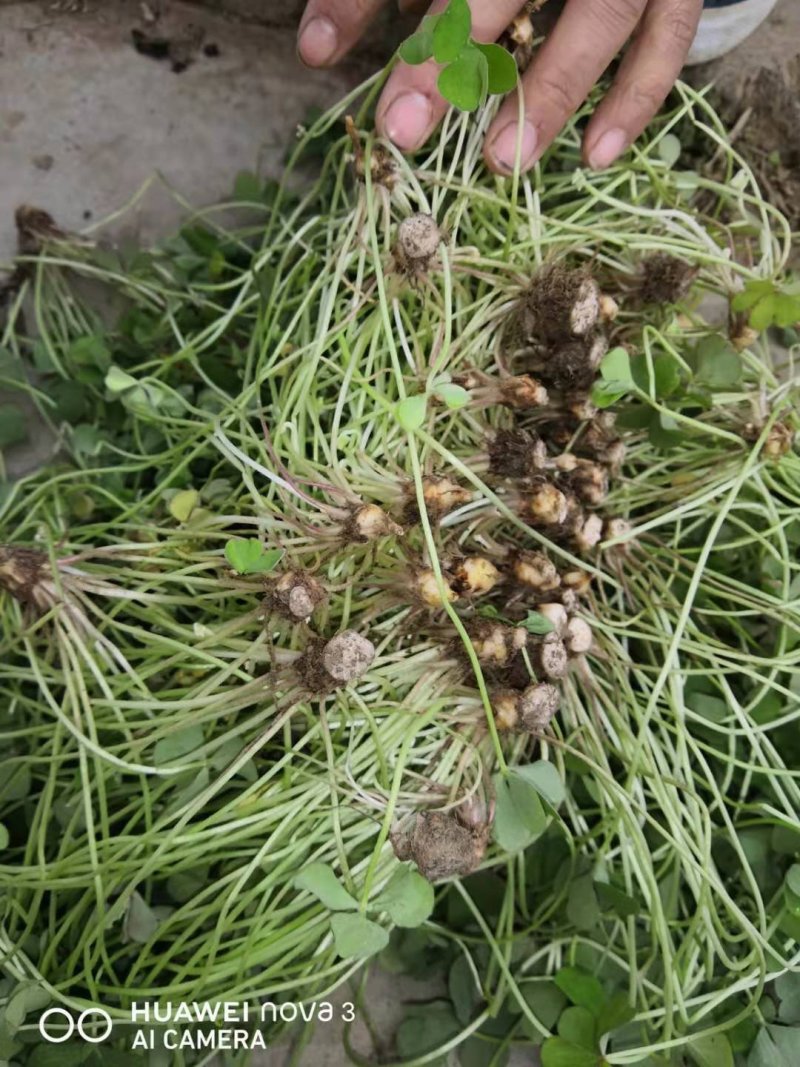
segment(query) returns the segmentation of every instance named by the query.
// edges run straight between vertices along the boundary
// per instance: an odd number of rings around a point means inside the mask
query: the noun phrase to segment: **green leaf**
[[[471,399],[470,394],[467,390],[456,384],[444,383],[437,386],[434,391],[434,395],[446,405],[450,410],[456,410],[465,406]]]
[[[660,158],[668,167],[672,168],[678,161],[680,157],[682,149],[681,143],[678,137],[670,133],[666,133],[661,139],[658,145],[658,153]]]
[[[598,1067],[601,1062],[599,1053],[575,1045],[560,1037],[550,1037],[543,1043],[541,1051],[541,1067]]]
[[[678,422],[671,415],[656,411],[652,411],[652,416],[648,429],[648,437],[653,446],[663,451],[668,451],[679,446],[684,442],[686,435],[680,428]]]
[[[588,1009],[578,1006],[572,1006],[565,1009],[558,1021],[558,1034],[568,1042],[591,1051],[596,1051],[597,1043],[597,1021],[595,1017]]]
[[[383,950],[389,942],[389,934],[384,928],[360,915],[354,915],[339,912],[331,915],[331,924],[336,950],[339,956],[346,959],[366,959]]]
[[[185,728],[160,739],[155,746],[153,754],[153,763],[157,766],[174,763],[180,761],[204,743],[204,736],[202,726],[194,725]]]
[[[433,911],[434,901],[434,891],[432,885],[416,871],[403,865],[396,870],[383,890],[371,905],[376,909],[386,911],[396,926],[410,928],[419,926],[427,920]]]
[[[324,906],[333,911],[355,911],[358,907],[357,902],[343,886],[330,866],[320,862],[314,862],[305,867],[294,879],[294,885],[299,889],[305,890],[317,897]]]
[[[123,926],[123,941],[144,944],[152,938],[158,926],[158,920],[156,916],[139,892],[134,890],[128,901]]]
[[[727,1037],[723,1032],[707,1035],[702,1035],[691,1039],[688,1043],[688,1052],[698,1067],[733,1067],[734,1063],[733,1052]]]
[[[772,830],[770,842],[770,847],[775,851],[784,855],[794,855],[800,852],[800,832],[791,827],[784,824],[777,824]],[[778,696],[780,707],[783,708],[783,698]],[[777,717],[777,712],[771,717]]]
[[[0,407],[0,449],[19,443],[27,439],[29,419],[24,412],[14,405],[3,403]]]
[[[440,72],[437,82],[437,86],[442,96],[461,111],[471,112],[482,104],[487,94],[488,80],[487,60],[481,51],[475,46],[470,46],[459,57]]]
[[[514,773],[525,779],[555,810],[563,803],[566,793],[563,781],[557,769],[550,761],[540,760],[531,764],[518,766],[514,769]]]
[[[633,1019],[636,1013],[635,1008],[630,1005],[627,994],[617,993],[609,998],[599,1015],[598,1024],[598,1034],[603,1034],[611,1032],[624,1026]]]
[[[399,57],[409,65],[419,65],[431,58],[433,54],[433,37],[431,32],[420,29],[401,44],[398,50]]]
[[[630,385],[622,381],[615,381],[596,381],[592,387],[591,396],[592,403],[597,407],[603,409],[610,407],[624,397],[631,389]]]
[[[69,1042],[50,1045],[40,1044],[34,1048],[26,1061],[26,1067],[77,1067],[87,1061],[94,1051],[94,1046],[81,1042]]]
[[[773,323],[777,309],[777,298],[776,294],[771,294],[761,298],[753,308],[750,314],[749,322],[754,330],[763,331]]]
[[[793,864],[786,873],[785,882],[787,888],[797,896],[800,897],[800,864]]]
[[[783,293],[778,293],[775,298],[774,323],[777,326],[785,329],[793,327],[800,321],[800,295]]]
[[[398,53],[402,60],[411,65],[418,65],[433,57],[433,32],[441,17],[440,15],[428,15],[423,18],[417,31],[401,44]]]
[[[10,837],[8,830],[4,824],[0,823],[0,851],[4,851],[9,847]]]
[[[552,632],[554,629],[552,622],[539,612],[532,610],[528,612],[524,621],[520,624],[528,633],[536,635],[543,635]]]
[[[475,1035],[470,1037],[459,1046],[457,1052],[459,1067],[485,1067],[490,1063],[492,1067],[506,1067],[510,1058],[509,1048],[505,1048],[499,1051],[497,1044]]]
[[[727,389],[738,385],[742,375],[742,359],[731,344],[722,335],[716,334],[702,340],[694,349],[693,360],[695,367],[696,378],[714,389]]]
[[[493,835],[500,847],[510,852],[518,852],[527,847],[543,832],[547,825],[548,817],[542,805],[538,792],[515,768],[506,775],[498,773],[493,778],[496,797],[496,805]]]
[[[97,456],[104,444],[103,438],[95,426],[83,422],[72,430],[71,440],[73,451],[79,456]]]
[[[731,301],[732,311],[741,312],[752,309],[763,297],[771,295],[775,292],[775,283],[769,279],[760,279],[748,282],[743,290],[735,295]]]
[[[471,14],[468,0],[451,0],[438,19],[432,31],[432,41],[433,55],[437,63],[446,64],[456,60],[469,43],[471,28]]]
[[[569,887],[567,902],[567,916],[572,923],[580,929],[588,931],[594,929],[601,920],[602,916],[595,892],[594,884],[591,874],[585,874],[573,879]]]
[[[186,523],[194,510],[200,502],[200,495],[195,489],[188,489],[177,492],[170,500],[168,506],[170,514],[180,523]]]
[[[234,571],[242,575],[266,573],[272,572],[280,562],[285,554],[283,549],[264,550],[259,540],[255,538],[249,539],[230,539],[225,546],[225,556]]]
[[[423,394],[408,397],[398,403],[395,407],[395,416],[402,427],[409,433],[420,428],[425,421],[427,405],[427,397]]]
[[[694,693],[686,698],[686,706],[708,720],[715,723],[722,723],[730,716],[731,712],[726,702],[719,698],[706,693]]]
[[[796,972],[788,972],[775,980],[775,990],[780,1001],[778,1012],[778,1017],[782,1023],[793,1025],[800,1025],[800,974]]]
[[[680,371],[676,362],[671,355],[664,354],[654,358],[652,362],[652,374],[653,396],[657,399],[662,399],[674,393],[681,383]],[[651,376],[646,358],[638,358],[632,366],[633,379],[640,391],[649,395],[651,387]]]
[[[603,358],[600,364],[600,374],[605,381],[625,384],[630,388],[633,384],[633,379],[629,354],[623,346],[617,346],[609,351]]]
[[[559,989],[565,994],[572,1004],[586,1008],[596,1016],[602,1011],[606,1000],[603,988],[599,980],[593,975],[577,967],[568,966],[560,969],[555,975],[554,980]]]
[[[461,1027],[454,1015],[450,1004],[444,1001],[439,1001],[410,1006],[396,1033],[397,1050],[403,1059],[414,1059],[432,1052],[456,1036],[460,1032]],[[446,1067],[446,1056],[427,1061],[426,1067]]]
[[[4,1010],[5,1020],[8,1027],[14,1032],[24,1023],[27,1015],[34,1011],[42,1011],[51,1001],[52,997],[43,987],[34,982],[25,981],[17,985],[9,997]]]
[[[496,44],[484,44],[476,43],[476,47],[481,51],[487,60],[488,76],[488,92],[493,95],[498,94],[504,94],[514,89],[518,80],[518,72],[516,63],[513,56],[504,48]]]
[[[107,372],[104,380],[106,389],[113,394],[120,394],[137,386],[139,381],[116,366],[111,366]]]
[[[612,885],[595,880],[594,884],[595,894],[601,907],[613,911],[623,919],[638,914],[641,909],[639,902],[635,899]]]
[[[477,984],[473,971],[466,956],[462,952],[453,963],[448,974],[448,991],[457,1019],[462,1025],[466,1025],[472,1018],[475,1006],[481,996],[481,991]]]
[[[539,981],[526,983],[520,987],[523,997],[533,1013],[542,1025],[548,1029],[553,1029],[558,1018],[567,1003],[565,994],[550,980],[543,982]],[[527,1034],[531,1037],[532,1024],[528,1023]]]
[[[81,366],[95,366],[104,371],[110,367],[111,361],[111,354],[102,335],[95,334],[78,338],[70,344],[67,356],[67,360]]]
[[[205,887],[209,879],[209,867],[199,867],[188,871],[177,872],[169,876],[166,883],[167,891],[171,899],[179,903],[184,903],[190,900]]]
[[[773,1031],[784,1031],[795,1036],[795,1042],[800,1035],[800,1031],[794,1028],[765,1026],[759,1032],[747,1058],[747,1067],[796,1067],[800,1053],[800,1048],[795,1048],[796,1056],[790,1048],[785,1048],[776,1042]]]

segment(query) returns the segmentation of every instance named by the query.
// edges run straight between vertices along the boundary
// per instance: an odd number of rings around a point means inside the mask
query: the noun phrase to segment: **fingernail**
[[[424,94],[417,92],[408,92],[400,95],[390,105],[385,115],[383,125],[387,137],[400,149],[406,151],[419,147],[426,138],[432,119],[432,110],[430,100]]]
[[[600,170],[610,166],[627,147],[628,140],[626,132],[619,128],[612,128],[601,135],[588,154],[588,161],[591,168]]]
[[[516,160],[518,140],[520,148],[520,167],[524,170],[531,166],[534,161],[538,143],[538,137],[536,129],[531,122],[525,121],[519,138],[518,124],[514,122],[509,123],[495,136],[490,145],[490,153],[498,167],[508,172],[513,172]]]
[[[324,64],[332,58],[338,49],[338,37],[335,25],[327,17],[321,16],[313,18],[302,28],[298,42],[298,51],[303,62],[310,66],[319,66]]]

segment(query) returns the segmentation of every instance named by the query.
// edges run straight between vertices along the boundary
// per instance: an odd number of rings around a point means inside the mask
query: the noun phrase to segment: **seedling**
[[[733,312],[749,312],[749,326],[760,332],[774,325],[785,329],[795,327],[800,321],[800,292],[796,286],[783,286],[771,279],[749,281],[743,291],[732,298],[731,305]]]
[[[501,45],[477,43],[471,36],[472,23],[469,3],[465,0],[452,0],[442,13],[423,18],[420,29],[400,46],[399,55],[407,64],[418,65],[432,59],[443,66],[436,83],[442,96],[461,111],[474,111],[486,101],[488,95],[500,95],[511,91],[518,82],[518,71],[513,57]]]
[[[284,551],[280,549],[265,550],[258,539],[232,539],[225,544],[225,556],[233,570],[242,575],[257,574],[267,574],[274,570],[283,557]]]

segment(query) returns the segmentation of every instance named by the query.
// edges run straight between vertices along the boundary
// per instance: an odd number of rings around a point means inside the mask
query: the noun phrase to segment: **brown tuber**
[[[470,502],[473,494],[445,476],[430,475],[423,478],[422,483],[423,497],[428,511],[432,518],[440,518],[457,507]]]
[[[578,595],[583,595],[588,592],[591,584],[591,575],[585,571],[577,569],[573,569],[561,575],[562,583],[569,589],[573,591]]]
[[[580,655],[589,651],[592,645],[592,630],[588,623],[574,615],[568,622],[564,636],[564,642],[569,653],[573,655]]]
[[[491,695],[491,704],[496,726],[501,732],[510,732],[516,730],[519,719],[518,703],[520,694],[517,690],[505,689],[497,691]]]
[[[331,639],[324,647],[322,657],[324,667],[333,679],[342,683],[348,683],[360,677],[367,671],[375,656],[375,648],[371,641],[352,630],[346,630]]]
[[[49,563],[48,558],[44,553],[37,550],[4,545],[0,545],[0,589],[4,588],[20,602],[34,604],[37,600],[37,589],[44,576]]]
[[[769,431],[767,436],[762,445],[762,456],[768,460],[778,460],[789,453],[794,443],[795,432],[792,426],[785,422],[775,422]],[[753,442],[758,440],[763,430],[763,426],[753,423],[749,423],[745,426],[743,435],[746,440]]]
[[[394,253],[399,268],[408,274],[419,274],[427,271],[435,259],[442,236],[436,221],[430,214],[416,213],[404,219],[398,226],[397,237]]]
[[[551,624],[555,633],[561,635],[567,626],[568,618],[567,612],[562,603],[552,602],[537,605],[536,611],[545,617]]]
[[[480,621],[472,627],[469,634],[471,643],[479,662],[486,666],[500,668],[507,666],[516,654],[527,642],[527,634],[524,629],[487,621]]]
[[[603,534],[603,520],[598,514],[590,514],[585,519],[582,525],[573,535],[573,541],[578,551],[586,553],[597,546],[601,539]]]
[[[560,691],[553,685],[546,682],[538,682],[528,686],[522,693],[514,690],[501,690],[494,693],[491,698],[492,708],[497,728],[502,732],[524,732],[539,736],[549,723],[560,705]]]
[[[501,579],[500,572],[491,561],[483,557],[475,556],[460,558],[452,563],[448,568],[451,579],[451,584],[459,595],[480,595],[490,592]]]
[[[488,444],[491,473],[501,477],[516,478],[524,478],[532,476],[544,467],[547,459],[546,446],[538,435],[528,430],[499,430]]]
[[[537,683],[530,686],[519,696],[517,707],[519,729],[535,735],[540,735],[558,710],[560,703],[560,693],[556,687],[548,683]]]
[[[549,401],[549,396],[545,387],[536,379],[528,375],[505,378],[500,385],[500,403],[518,410],[524,410],[545,406]]]
[[[584,336],[591,332],[597,323],[600,313],[600,291],[596,282],[585,270],[568,268],[556,264],[544,268],[536,275],[522,300],[519,315],[520,325],[526,338],[542,341],[566,339],[570,336]]]
[[[313,577],[301,571],[289,571],[279,577],[268,591],[265,600],[265,605],[268,609],[273,610],[294,621],[307,621],[316,609],[327,600],[327,593],[319,581]]]
[[[537,526],[561,526],[565,521],[568,514],[568,501],[566,495],[553,484],[543,480],[527,497],[525,510],[532,523]]]
[[[606,294],[602,294],[600,298],[600,317],[602,321],[609,322],[616,320],[619,313],[619,306],[616,300]]]
[[[440,591],[435,572],[428,568],[422,568],[415,573],[413,581],[413,589],[418,599],[426,606],[432,608],[442,608],[446,602],[450,603],[456,600],[458,595],[443,576],[444,599]]]
[[[618,543],[607,547],[606,550],[616,553],[624,553],[629,550],[633,540],[630,536],[632,530],[632,526],[627,520],[620,518],[609,518],[605,520],[603,534],[604,541],[617,541]]]
[[[375,648],[372,642],[353,630],[345,630],[329,640],[317,639],[311,641],[297,663],[297,672],[312,692],[325,693],[357,680],[368,670],[375,657]]]
[[[656,253],[642,261],[639,290],[642,301],[646,304],[674,304],[683,299],[689,292],[699,272],[699,268],[693,266],[678,258],[667,253]]]
[[[343,527],[344,538],[348,541],[358,543],[367,543],[391,535],[399,536],[403,534],[403,528],[392,520],[384,510],[375,504],[364,504],[354,508]]]
[[[561,480],[572,490],[583,503],[593,506],[598,506],[603,503],[608,493],[609,485],[608,473],[601,465],[590,460],[582,458],[578,458],[573,468],[565,472]]]
[[[569,339],[553,345],[547,355],[547,363],[541,374],[546,383],[565,393],[571,393],[588,391],[594,383],[598,366],[608,350],[608,341],[601,331],[594,331],[586,337],[578,339]]]
[[[482,861],[488,841],[488,823],[477,827],[465,826],[456,813],[435,811],[417,813],[413,828],[406,834],[396,834],[391,837],[396,856],[401,860],[410,859],[415,862],[421,874],[431,882],[443,879],[464,876],[474,871]]]
[[[543,675],[548,678],[560,679],[566,674],[568,665],[567,650],[561,638],[555,633],[549,633],[538,643],[531,647],[531,660],[537,675]]]
[[[550,559],[542,553],[531,551],[521,551],[514,557],[511,568],[514,578],[521,584],[538,593],[543,593],[556,589],[560,584],[560,579],[557,569]]]

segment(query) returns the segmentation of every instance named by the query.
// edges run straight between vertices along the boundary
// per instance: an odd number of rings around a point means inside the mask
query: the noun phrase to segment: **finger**
[[[425,142],[450,107],[435,88],[440,68],[433,60],[417,66],[399,63],[390,76],[381,96],[376,113],[377,129],[404,151],[414,150]],[[481,42],[492,42],[498,37],[523,6],[522,0],[472,0],[472,37]],[[446,6],[447,0],[436,0],[429,9],[429,14],[435,14]]]
[[[622,45],[630,36],[644,11],[647,0],[569,0],[561,17],[523,79],[524,113],[523,127],[519,130],[518,101],[514,93],[505,101],[487,135],[485,157],[491,168],[507,174],[514,168],[518,143],[522,170],[532,166],[582,103],[595,83]]]
[[[677,79],[695,36],[703,5],[702,0],[651,0],[636,38],[623,60],[612,88],[597,109],[584,135],[584,156],[591,167],[601,169],[610,165],[638,137],[661,106]]]
[[[305,64],[312,67],[333,65],[355,44],[369,24],[384,4],[385,0],[308,0],[298,31],[298,54]]]

